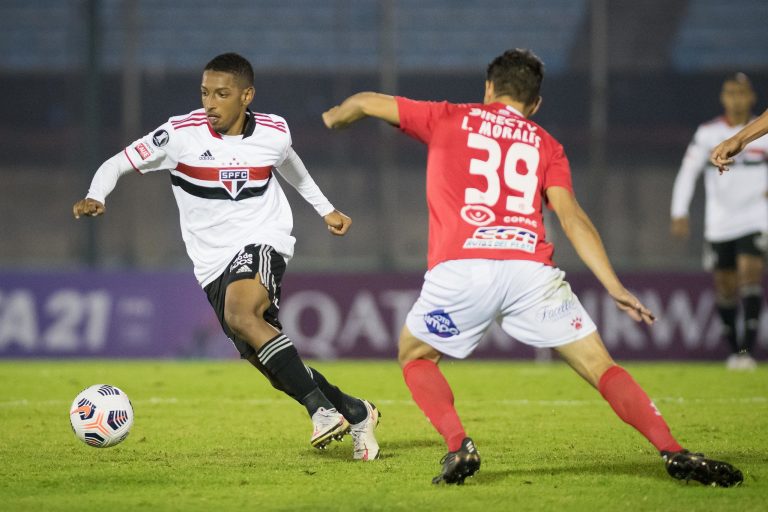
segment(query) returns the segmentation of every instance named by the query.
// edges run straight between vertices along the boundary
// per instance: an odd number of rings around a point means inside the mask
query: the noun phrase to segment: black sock
[[[763,293],[761,285],[748,285],[741,288],[742,305],[744,313],[744,337],[741,349],[749,353],[753,350],[755,344],[760,323],[760,316],[763,300]]]
[[[358,423],[364,420],[367,416],[368,412],[362,400],[344,393],[337,386],[330,384],[324,376],[320,372],[313,368],[307,367],[314,381],[323,393],[333,404],[340,413],[352,424]]]
[[[282,390],[303,404],[311,417],[321,406],[327,409],[333,408],[333,404],[328,400],[309,374],[296,349],[288,337],[283,334],[279,334],[268,342],[258,350],[257,355],[259,361],[279,384]]]
[[[733,353],[738,353],[739,349],[736,328],[737,303],[729,303],[719,302],[717,305],[717,310],[722,323],[722,336],[726,338]]]

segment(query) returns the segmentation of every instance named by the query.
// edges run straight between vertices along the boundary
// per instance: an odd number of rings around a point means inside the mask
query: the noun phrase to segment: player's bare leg
[[[707,485],[718,485],[724,487],[739,485],[743,480],[743,474],[730,464],[705,458],[703,454],[691,453],[681,447],[671,434],[669,428],[658,410],[649,397],[627,372],[615,363],[606,349],[598,333],[594,332],[582,339],[557,348],[558,352],[575,371],[600,392],[615,412],[622,420],[635,428],[658,449],[664,459],[668,473],[674,478],[684,480],[695,480]]]
[[[725,337],[731,351],[731,354],[726,363],[729,369],[738,369],[739,363],[739,359],[738,355],[740,348],[736,323],[738,308],[738,294],[739,290],[737,273],[736,269],[715,269],[713,272],[713,278],[717,309],[723,328],[722,335]]]
[[[406,384],[410,389],[413,399],[445,440],[449,451],[441,460],[442,468],[441,474],[433,478],[433,483],[463,484],[464,480],[478,471],[480,467],[480,457],[472,440],[466,434],[454,406],[454,397],[450,386],[437,366],[443,355],[429,345],[418,339],[404,326],[400,336],[398,357]]]
[[[256,350],[257,362],[269,373],[271,383],[305,406],[315,425],[311,440],[312,447],[323,448],[334,439],[340,440],[349,429],[349,422],[337,411],[312,378],[290,339],[266,321],[264,315],[271,303],[268,292],[258,278],[252,279],[242,279],[231,283],[227,286],[223,318],[235,335],[245,341]],[[255,365],[256,361],[250,361]]]
[[[764,270],[764,257],[751,254],[739,254],[737,258],[737,279],[744,316],[744,334],[743,341],[740,347],[740,369],[750,370],[755,368],[756,364],[751,355],[757,340],[757,336],[760,323],[760,315],[763,304],[763,289],[762,282]]]

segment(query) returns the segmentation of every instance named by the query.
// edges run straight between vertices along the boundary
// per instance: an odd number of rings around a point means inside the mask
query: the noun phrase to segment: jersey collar
[[[501,102],[496,102],[486,105],[496,107],[503,109],[504,109],[517,115],[520,117],[525,118],[525,116],[519,111],[513,107],[509,105],[507,105]]]
[[[255,117],[250,109],[246,109],[246,117],[244,130],[242,138],[244,139],[251,136],[255,129],[256,124]]]
[[[255,129],[256,124],[255,117],[250,109],[246,109],[246,117],[244,130],[242,136],[243,139],[250,137],[253,133]],[[222,135],[215,131],[208,122],[208,127],[210,132],[212,136],[216,138],[223,139]]]

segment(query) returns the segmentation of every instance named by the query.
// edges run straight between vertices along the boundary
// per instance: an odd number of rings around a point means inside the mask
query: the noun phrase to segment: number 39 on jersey
[[[533,204],[538,185],[537,169],[539,164],[539,150],[532,146],[519,142],[512,143],[504,155],[498,140],[470,132],[467,143],[469,148],[487,151],[487,159],[472,158],[470,162],[469,174],[484,176],[487,182],[487,189],[467,188],[465,192],[465,204],[483,204],[493,208],[503,196],[506,211],[528,215],[534,212]],[[503,177],[504,190],[502,192],[500,173]]]

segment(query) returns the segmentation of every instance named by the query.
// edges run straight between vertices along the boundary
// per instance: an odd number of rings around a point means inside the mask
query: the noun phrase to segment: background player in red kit
[[[531,51],[517,49],[505,52],[488,65],[483,104],[457,104],[419,101],[373,93],[358,93],[322,115],[328,128],[342,128],[368,115],[398,126],[406,134],[428,145],[427,198],[429,213],[428,269],[420,296],[409,313],[399,341],[399,360],[414,400],[444,438],[449,451],[442,460],[442,471],[432,482],[461,483],[480,468],[480,458],[474,443],[466,434],[455,409],[452,391],[437,365],[443,355],[462,358],[470,354],[494,319],[509,335],[528,345],[553,348],[586,380],[599,391],[620,418],[637,429],[660,451],[670,476],[728,487],[742,482],[742,473],[730,465],[688,452],[677,443],[655,405],[631,376],[611,359],[586,311],[552,262],[553,246],[546,241],[542,213],[544,203],[554,210],[578,254],[616,302],[617,306],[637,321],[653,324],[654,316],[617,278],[597,231],[574,197],[569,164],[561,145],[541,127],[528,120],[539,109],[543,64]]]
[[[305,406],[313,422],[311,445],[319,449],[350,431],[353,438],[355,460],[374,460],[380,451],[374,433],[379,414],[370,402],[345,394],[315,369],[305,366],[291,340],[284,334],[278,317],[282,275],[293,252],[292,215],[288,201],[272,172],[278,171],[314,208],[334,235],[345,235],[351,224],[350,218],[335,209],[321,191],[294,150],[287,123],[279,116],[251,111],[248,107],[254,96],[252,64],[236,53],[225,53],[214,58],[204,68],[200,90],[203,108],[181,116],[176,116],[105,162],[96,172],[86,198],[74,203],[73,216],[97,216],[105,213],[105,199],[125,173],[169,170],[173,191],[179,210],[182,235],[197,277],[224,330],[242,356],[262,372],[274,386]]]

